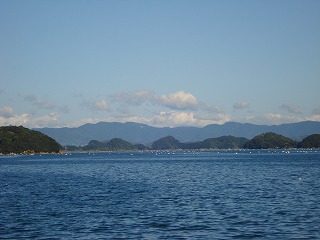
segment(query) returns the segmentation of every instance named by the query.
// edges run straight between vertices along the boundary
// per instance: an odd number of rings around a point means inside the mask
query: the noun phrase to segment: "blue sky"
[[[27,127],[75,127],[89,122],[110,121],[124,122],[131,121],[144,123],[154,126],[203,126],[213,123],[221,124],[232,121],[271,125],[309,120],[320,121],[320,1],[273,0],[267,1],[206,0],[195,1],[180,0],[142,1],[138,0],[96,1],[75,0],[21,1],[0,1],[0,125],[23,125]]]

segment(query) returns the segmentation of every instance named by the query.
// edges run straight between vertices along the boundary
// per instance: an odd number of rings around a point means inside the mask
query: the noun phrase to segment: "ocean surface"
[[[104,153],[74,153],[62,155],[0,156],[0,239],[320,239],[320,151],[295,151],[269,150],[267,151],[183,151]]]

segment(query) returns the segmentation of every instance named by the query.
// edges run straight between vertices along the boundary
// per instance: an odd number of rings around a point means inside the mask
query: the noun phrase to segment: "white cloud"
[[[163,106],[167,107],[171,109],[180,110],[195,109],[198,105],[196,98],[190,93],[182,91],[175,92],[168,95],[157,95],[150,91],[138,91],[133,93],[118,93],[112,96],[113,100],[120,103],[124,103],[130,105],[138,106],[148,102],[156,105]]]
[[[151,120],[145,117],[129,115],[123,114],[124,115],[109,116],[111,117],[101,118],[85,118],[78,120],[75,121],[70,124],[68,124],[68,127],[77,127],[83,125],[87,123],[91,123],[94,124],[100,122],[123,122],[121,123],[128,122],[133,122],[149,124]]]
[[[223,114],[222,113],[217,115],[199,116],[198,118],[200,119],[200,123],[202,123],[198,125],[200,126],[204,126],[210,124],[223,124],[227,122],[231,121],[231,119],[229,115]]]
[[[222,124],[230,120],[228,116],[221,114],[214,116],[208,116],[206,117],[202,116],[198,116],[191,112],[179,112],[171,111],[169,112],[161,112],[150,119],[147,124],[149,124],[153,126],[162,127],[167,127],[188,126],[195,126],[202,127],[211,124]]]
[[[160,112],[158,115],[154,116],[152,120],[151,121],[153,125],[158,126],[167,126],[171,127],[178,126],[185,126],[196,125],[197,120],[195,118],[193,114],[194,113],[178,112]]]
[[[180,110],[195,109],[197,106],[198,105],[197,100],[191,93],[187,93],[183,91],[179,91],[168,95],[162,95],[155,98],[156,103],[168,107],[172,109]]]
[[[15,125],[19,126],[21,125],[26,126],[30,118],[28,114],[23,114],[19,115],[13,115],[9,117],[6,117],[0,116],[0,125],[2,126],[11,125]]]
[[[34,118],[30,118],[27,124],[33,127],[53,127],[59,125],[59,115],[56,113],[49,113],[49,114]]]
[[[147,124],[151,126],[160,127],[166,127],[187,126],[193,126],[206,125],[202,121],[196,118],[193,113],[189,112],[177,112],[171,111],[169,112],[161,112],[155,115],[148,117],[134,116],[130,115],[132,116],[127,115],[119,116],[115,119],[112,120],[114,121],[127,122],[135,122]]]
[[[316,121],[320,122],[320,114],[316,114],[318,115],[314,115],[306,118],[305,120],[312,121]]]
[[[59,115],[56,113],[52,113],[45,115],[43,115],[38,117],[34,117],[31,115],[26,113],[20,114],[22,115],[15,114],[12,111],[11,115],[1,115],[0,118],[0,125],[4,126],[7,125],[15,125],[19,126],[22,125],[26,127],[34,128],[41,127],[55,127],[59,125]]]
[[[255,116],[248,116],[241,120],[243,121],[252,123],[256,124],[271,125],[277,125],[287,123],[291,123],[298,122],[306,120],[305,118],[292,116],[283,115],[279,114],[270,113],[266,114]]]
[[[90,111],[94,112],[110,110],[109,105],[106,100],[102,99],[94,101],[84,101],[80,104],[83,106],[89,109],[90,109]]]
[[[101,111],[107,110],[109,107],[106,101],[104,100],[99,100],[95,102],[94,105],[95,109]]]
[[[300,114],[302,113],[299,108],[288,104],[284,104],[280,106],[280,108],[285,110],[290,113],[296,114]]]
[[[72,122],[67,123],[65,126],[68,127],[78,127],[85,124],[90,123],[90,124],[94,124],[101,121],[108,121],[103,119],[86,118],[81,118],[83,119],[79,119]]]
[[[234,109],[241,110],[249,108],[249,103],[245,101],[240,102],[236,103],[233,105],[233,107]]]

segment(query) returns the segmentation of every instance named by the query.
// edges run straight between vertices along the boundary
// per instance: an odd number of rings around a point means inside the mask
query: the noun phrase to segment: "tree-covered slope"
[[[223,137],[213,138],[209,138],[201,142],[201,148],[206,149],[235,149],[242,148],[244,145],[248,140],[248,139],[240,137],[228,136],[221,136]]]
[[[270,132],[262,134],[261,134],[248,141],[244,144],[244,148],[251,149],[260,149],[279,148],[292,148],[297,146],[297,142],[293,140],[282,135]]]
[[[299,148],[320,148],[320,134],[313,134],[303,139],[298,145]]]
[[[151,145],[151,149],[156,150],[174,149],[181,149],[182,147],[182,146],[181,142],[176,139],[175,138],[171,136],[166,136],[168,137],[164,137],[157,140]]]
[[[21,126],[17,127],[18,126],[4,126],[0,128],[0,153],[4,154],[15,153],[17,154],[29,152],[30,153],[39,153],[43,152],[50,153],[58,153],[61,149],[61,145],[59,144],[53,139],[49,137],[42,133],[25,128]]]
[[[83,147],[70,146],[66,146],[64,150],[71,151],[123,151],[148,150],[164,150],[187,149],[242,149],[240,148],[252,149],[287,148],[301,147],[308,148],[320,148],[320,134],[315,134],[306,138],[299,144],[292,139],[270,132],[269,133],[261,134],[250,140],[240,137],[228,136],[224,136],[216,138],[209,138],[202,141],[182,143],[172,136],[163,137],[153,142],[153,143],[149,148],[142,144],[133,144],[119,138],[114,138],[109,141],[102,141],[93,140],[89,142],[89,144]]]
[[[151,149],[157,150],[174,149],[235,149],[242,148],[244,144],[248,141],[248,140],[249,139],[230,136],[224,136],[216,138],[209,138],[203,141],[194,142],[182,143],[173,137],[171,136],[167,136],[156,141],[151,145]]]
[[[128,142],[122,139],[118,138],[114,138],[109,141],[99,142],[101,141],[94,140],[90,141],[89,144],[83,147],[83,150],[88,151],[120,151],[137,150],[140,148],[139,147]]]

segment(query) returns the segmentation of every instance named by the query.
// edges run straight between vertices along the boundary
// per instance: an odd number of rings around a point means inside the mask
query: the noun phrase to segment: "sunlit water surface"
[[[125,153],[74,153],[66,155],[0,156],[0,239],[179,239],[320,239],[320,151],[275,151],[193,151]]]

